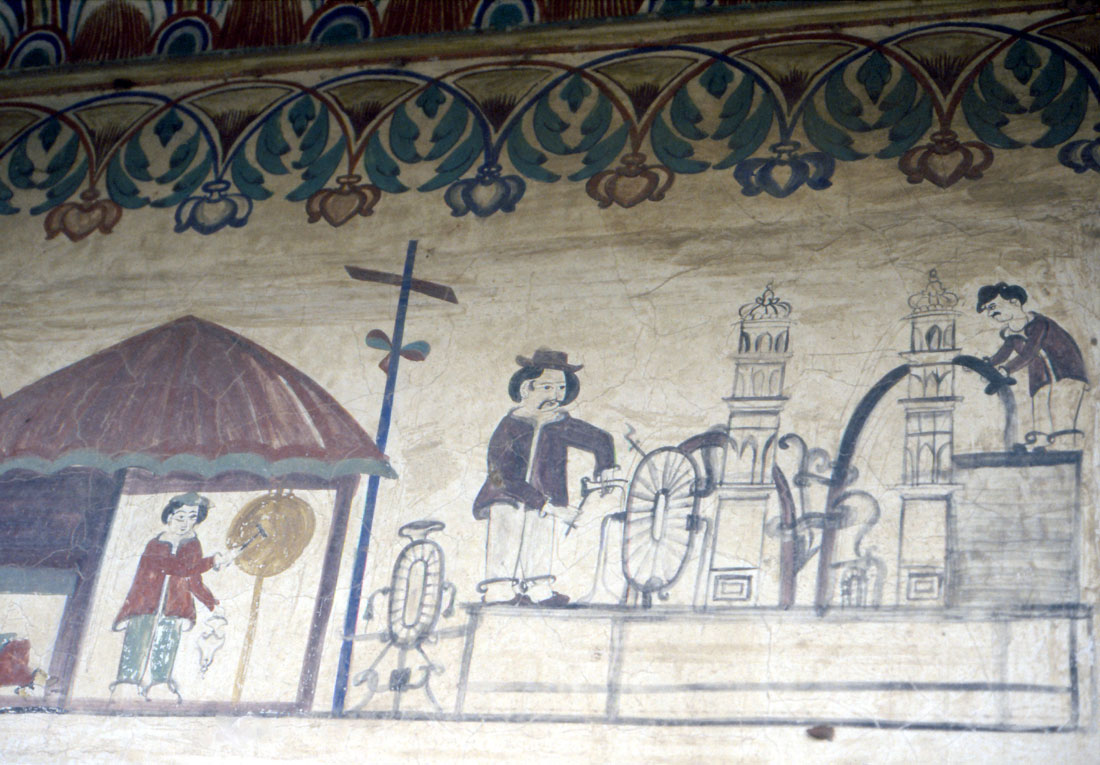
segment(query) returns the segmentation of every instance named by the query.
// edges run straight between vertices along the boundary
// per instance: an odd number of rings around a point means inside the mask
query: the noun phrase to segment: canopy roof
[[[0,472],[21,468],[46,473],[77,465],[109,470],[139,466],[159,474],[180,471],[209,477],[232,469],[268,476],[302,473],[331,477],[353,473],[373,473],[396,478],[386,458],[350,414],[315,381],[279,357],[224,327],[187,315],[130,338],[49,375],[0,401]]]

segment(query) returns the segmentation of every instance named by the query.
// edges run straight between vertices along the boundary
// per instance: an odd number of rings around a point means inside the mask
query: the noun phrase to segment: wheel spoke
[[[695,477],[693,471],[688,471],[678,480],[666,488],[670,494],[676,494],[680,492],[681,488],[692,485],[695,481]]]
[[[648,572],[650,576],[642,576],[646,571],[647,564],[651,563],[654,557],[656,547],[649,544],[643,551],[636,565],[638,576],[636,577],[640,584],[644,585],[654,572],[653,566],[649,565]]]

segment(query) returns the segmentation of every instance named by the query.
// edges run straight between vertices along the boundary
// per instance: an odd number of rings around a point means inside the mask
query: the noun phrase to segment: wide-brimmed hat
[[[568,363],[567,353],[539,347],[534,353],[532,358],[527,358],[519,355],[515,358],[518,365],[525,367],[541,367],[551,369],[556,369],[568,372],[575,372],[583,368],[583,365],[572,365]]]

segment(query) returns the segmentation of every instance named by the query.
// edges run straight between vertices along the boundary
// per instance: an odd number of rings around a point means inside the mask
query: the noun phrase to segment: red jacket
[[[213,567],[213,557],[203,557],[201,545],[195,536],[180,543],[176,552],[172,553],[171,544],[156,537],[149,541],[140,560],[131,588],[121,609],[114,622],[114,629],[120,629],[123,622],[135,616],[157,613],[166,576],[168,581],[164,599],[163,612],[165,616],[182,618],[194,623],[197,615],[192,595],[211,610],[219,603],[202,582],[201,575]]]

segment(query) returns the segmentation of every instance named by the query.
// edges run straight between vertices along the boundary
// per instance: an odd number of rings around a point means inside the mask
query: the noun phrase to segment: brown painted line
[[[682,43],[699,43],[745,36],[864,26],[890,26],[955,18],[962,20],[1009,14],[1064,11],[1064,3],[1027,0],[1002,0],[995,6],[976,10],[972,0],[880,0],[874,3],[852,2],[821,4],[800,4],[779,9],[767,7],[744,7],[684,18],[605,21],[551,25],[522,32],[486,33],[469,32],[417,38],[387,38],[353,45],[309,50],[279,49],[197,57],[182,64],[178,61],[134,61],[105,65],[81,65],[43,71],[0,74],[0,99],[94,89],[102,90],[159,87],[192,81],[261,77],[289,71],[346,68],[381,63],[400,68],[414,62],[556,53],[576,53]]]
[[[346,264],[345,269],[350,277],[357,280],[381,283],[400,287],[402,283],[402,276],[397,274],[358,267]],[[458,300],[452,288],[448,286],[417,278],[410,278],[409,283],[411,290],[451,303],[457,304]]]
[[[300,677],[296,707],[299,713],[307,713],[313,704],[319,674],[324,638],[331,614],[350,513],[351,504],[361,480],[357,474],[339,479],[334,500],[334,510],[315,603],[313,620],[311,625]]]

